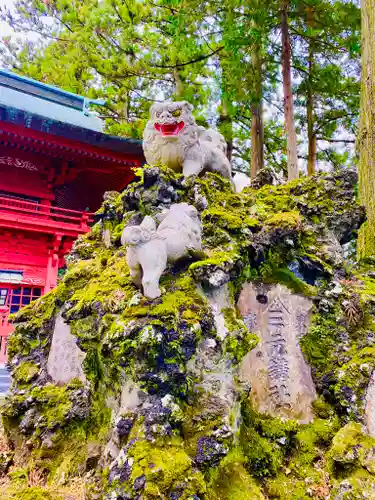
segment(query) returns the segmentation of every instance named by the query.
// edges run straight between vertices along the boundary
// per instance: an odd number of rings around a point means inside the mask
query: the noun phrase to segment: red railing
[[[7,214],[14,216],[38,218],[42,220],[46,220],[53,221],[59,224],[67,224],[82,229],[86,229],[93,220],[94,214],[45,205],[33,202],[25,201],[8,197],[0,196],[0,213]]]

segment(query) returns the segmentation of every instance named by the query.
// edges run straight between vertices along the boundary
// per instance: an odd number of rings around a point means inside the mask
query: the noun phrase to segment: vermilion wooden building
[[[87,109],[91,101],[85,98],[0,69],[0,363],[6,361],[6,339],[13,327],[8,321],[8,315],[55,287],[59,268],[64,266],[64,257],[70,249],[75,238],[88,230],[94,212],[100,207],[103,193],[110,190],[122,190],[133,177],[132,168],[143,164],[143,154],[140,142],[107,135],[103,133],[101,120]]]

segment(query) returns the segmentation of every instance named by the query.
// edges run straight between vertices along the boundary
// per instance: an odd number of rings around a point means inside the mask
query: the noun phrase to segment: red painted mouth
[[[154,125],[155,129],[163,135],[166,136],[178,135],[180,131],[184,128],[184,122],[182,121],[180,122],[176,122],[172,124],[161,124],[157,123]]]

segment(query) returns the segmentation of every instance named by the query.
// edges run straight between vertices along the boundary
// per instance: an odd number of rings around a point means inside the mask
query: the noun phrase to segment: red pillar
[[[58,275],[59,259],[59,250],[62,238],[62,236],[56,234],[54,243],[53,248],[50,252],[48,259],[46,277],[46,284],[45,288],[44,293],[47,293],[56,287]]]

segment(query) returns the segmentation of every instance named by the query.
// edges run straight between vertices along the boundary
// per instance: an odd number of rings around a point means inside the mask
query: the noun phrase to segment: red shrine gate
[[[133,168],[141,166],[144,161],[140,142],[109,136],[97,130],[91,130],[42,117],[2,105],[0,99],[0,365],[6,361],[6,339],[13,328],[8,316],[55,287],[57,282],[58,270],[65,265],[64,257],[70,250],[75,239],[80,235],[88,231],[95,211],[99,208],[105,191],[122,190],[133,177]],[[48,88],[53,97],[57,90]]]

